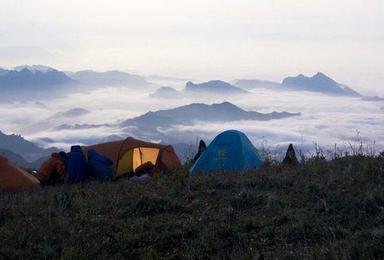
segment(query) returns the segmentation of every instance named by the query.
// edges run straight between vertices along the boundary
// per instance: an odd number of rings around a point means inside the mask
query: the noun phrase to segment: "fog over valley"
[[[5,134],[19,134],[27,140],[45,148],[54,147],[67,150],[73,144],[92,144],[106,141],[122,139],[131,136],[156,142],[170,143],[176,146],[180,157],[197,144],[199,139],[209,141],[220,132],[229,129],[238,129],[247,134],[255,146],[262,149],[283,150],[289,143],[293,143],[305,152],[313,152],[316,144],[325,149],[334,149],[335,143],[340,151],[362,141],[366,147],[373,148],[378,151],[384,148],[384,100],[380,97],[366,96],[320,73],[310,76],[299,75],[276,82],[265,80],[235,80],[226,82],[221,80],[202,81],[169,77],[153,76],[146,77],[117,71],[101,73],[91,71],[81,72],[63,72],[36,66],[10,70],[0,75],[0,86],[14,84],[0,100],[1,131]],[[58,84],[54,84],[56,79],[52,72],[58,75]],[[50,84],[44,84],[47,79]]]

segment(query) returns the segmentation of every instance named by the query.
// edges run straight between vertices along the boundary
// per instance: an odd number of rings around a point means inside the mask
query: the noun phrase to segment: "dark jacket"
[[[71,151],[67,154],[66,161],[66,167],[67,181],[71,183],[81,182],[86,180],[88,177],[88,172],[87,163],[84,155],[82,151],[80,146],[76,145],[78,146],[73,146],[71,147]]]
[[[286,155],[283,161],[283,164],[290,165],[297,165],[299,163],[296,157],[296,154],[294,148],[292,144],[290,144],[287,150]]]
[[[94,150],[90,150],[87,154],[88,158],[88,167],[92,176],[102,181],[107,181],[111,179],[113,175],[112,169],[113,161],[107,157],[103,156],[99,154],[95,151]]]
[[[57,153],[52,153],[51,158],[50,158],[44,162],[42,164],[38,172],[39,173],[37,177],[38,179],[42,184],[47,183],[54,179],[59,179],[64,176],[65,172],[64,163],[64,158],[62,157]]]
[[[207,147],[204,141],[202,140],[200,140],[197,154],[194,156],[193,161],[194,162],[196,162],[202,154],[207,148]]]

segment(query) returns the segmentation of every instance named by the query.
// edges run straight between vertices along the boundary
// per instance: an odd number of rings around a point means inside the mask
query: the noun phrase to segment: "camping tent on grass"
[[[37,187],[41,183],[34,176],[17,167],[8,161],[8,159],[0,155],[0,190],[14,191],[32,189]]]
[[[262,167],[262,161],[256,149],[244,133],[234,130],[228,130],[218,135],[195,163],[190,170],[191,175],[198,172],[202,173],[219,172],[239,172]]]
[[[94,150],[98,153],[109,158],[113,161],[113,165],[114,177],[118,177],[128,173],[133,172],[140,166],[147,162],[151,162],[154,166],[152,174],[169,171],[175,168],[181,168],[182,166],[172,146],[152,143],[143,141],[128,137],[127,139],[119,141],[110,142],[83,147],[81,148],[86,155],[89,150]]]

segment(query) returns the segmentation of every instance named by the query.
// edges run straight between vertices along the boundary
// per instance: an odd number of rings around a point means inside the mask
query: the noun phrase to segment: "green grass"
[[[323,160],[311,160],[295,168],[272,166],[258,171],[241,174],[223,174],[190,177],[183,173],[176,173],[170,176],[158,176],[146,184],[123,179],[109,183],[92,182],[81,185],[45,187],[33,192],[9,193],[0,193],[0,258],[126,258],[130,259],[143,258],[147,259],[170,258],[211,258],[256,259],[285,258],[289,259],[338,258],[382,259],[384,255],[384,157],[345,157],[327,162]]]

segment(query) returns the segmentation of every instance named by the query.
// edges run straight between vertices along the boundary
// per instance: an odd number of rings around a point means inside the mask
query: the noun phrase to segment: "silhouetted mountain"
[[[282,83],[285,87],[294,89],[298,90],[302,90],[318,92],[329,94],[339,95],[354,96],[362,96],[352,89],[335,81],[322,73],[318,72],[318,73],[311,77],[307,77],[301,74],[295,77],[288,77],[284,79]]]
[[[33,161],[38,159],[42,157],[49,156],[53,152],[58,150],[55,148],[44,149],[31,142],[26,140],[19,135],[13,135],[15,134],[7,135],[0,131],[0,149],[7,150],[20,155],[24,158],[29,161]]]
[[[190,126],[198,122],[227,122],[243,120],[261,120],[263,121],[301,115],[298,113],[278,112],[266,113],[266,114],[253,111],[246,111],[228,102],[223,102],[225,103],[208,105],[204,104],[196,103],[167,110],[161,110],[154,112],[149,112],[140,116],[124,121],[120,124],[124,131],[139,137],[149,138],[151,139],[172,142],[176,141],[181,142],[172,134],[167,134],[166,130],[175,126]]]
[[[281,86],[281,84],[276,82],[271,81],[267,81],[255,79],[243,79],[239,80],[235,80],[233,84],[237,87],[247,90],[249,90],[257,88],[280,88]]]
[[[196,121],[219,122],[225,122],[243,120],[265,120],[278,119],[290,116],[296,116],[300,114],[296,113],[280,112],[265,113],[261,113],[253,111],[246,111],[228,102],[224,102],[224,103],[208,105],[206,104],[196,103],[167,110],[161,110],[154,112],[150,112],[135,118],[126,120],[123,124],[124,126],[133,125],[140,127],[154,127],[180,124],[181,125],[189,125]]]
[[[111,129],[106,132],[112,132],[119,133],[118,137],[122,138],[127,135],[154,141],[161,141],[171,143],[187,143],[204,131],[195,129],[192,126],[197,123],[221,123],[245,120],[253,120],[262,121],[285,118],[300,115],[300,113],[279,112],[265,113],[260,113],[253,111],[246,111],[228,102],[223,103],[208,105],[207,104],[195,103],[188,105],[166,110],[161,110],[153,112],[149,112],[137,117],[118,122],[115,124],[102,124],[98,125],[80,124],[72,124],[74,125],[65,124],[58,126],[53,130],[82,130],[100,128]],[[95,143],[102,138],[96,138],[86,137],[76,141],[84,143]]]
[[[212,80],[214,81],[210,81],[198,84],[194,84],[194,83],[190,81],[186,83],[185,92],[190,93],[202,93],[221,94],[245,94],[248,92],[240,88],[234,86],[226,82],[218,80]]]
[[[62,72],[55,70],[51,70],[46,72],[36,71],[33,72],[26,68],[25,68],[20,71],[12,70],[0,76],[0,90],[3,96],[7,96],[26,97],[45,96],[53,92],[57,92],[65,87],[78,84],[77,82],[70,78]]]
[[[150,86],[151,84],[139,75],[130,74],[125,72],[117,71],[97,72],[90,70],[85,71],[81,71],[71,74],[70,73],[70,77],[80,82],[88,85],[101,86],[118,86],[137,87]]]
[[[31,169],[29,170],[38,169],[42,163],[43,162],[49,157],[43,157],[32,162],[29,162],[26,160],[20,155],[11,151],[3,149],[0,149],[0,154],[16,165],[25,169]]]
[[[175,89],[171,87],[161,87],[158,89],[153,93],[149,95],[150,97],[155,98],[179,98],[183,96],[182,92],[178,91]]]

